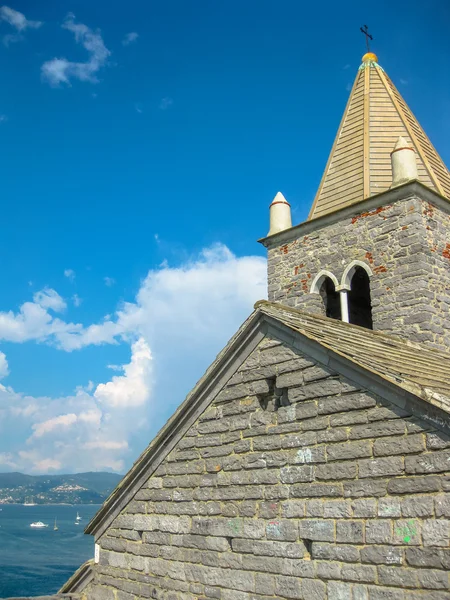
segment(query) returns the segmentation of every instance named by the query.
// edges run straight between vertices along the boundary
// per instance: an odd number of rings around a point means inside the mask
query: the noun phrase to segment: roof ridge
[[[322,315],[302,310],[298,308],[292,307],[276,302],[271,302],[263,299],[258,301],[254,304],[254,309],[260,309],[264,312],[264,306],[291,313],[298,316],[302,316],[307,319],[311,319],[335,325],[350,329],[354,328],[359,331],[363,331],[372,336],[380,338],[390,343],[394,346],[405,346],[411,349],[421,350],[438,355],[450,361],[450,355],[444,351],[428,347],[420,343],[405,339],[383,332],[369,329],[350,323],[335,319]]]

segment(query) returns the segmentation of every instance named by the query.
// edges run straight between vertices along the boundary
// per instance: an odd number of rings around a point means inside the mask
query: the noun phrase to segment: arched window
[[[340,294],[336,291],[334,282],[328,277],[325,277],[320,287],[319,292],[323,302],[325,315],[328,317],[336,319],[341,320],[341,315]]]
[[[320,295],[323,306],[323,312],[326,316],[337,319],[341,319],[340,293],[336,291],[336,287],[338,287],[338,281],[334,274],[329,271],[322,270],[315,277],[311,285],[310,293]]]
[[[370,282],[369,275],[366,269],[356,264],[352,269],[353,273],[350,282],[350,289],[348,293],[348,299],[349,319],[350,323],[361,326],[366,328],[373,329],[372,310],[370,292]]]

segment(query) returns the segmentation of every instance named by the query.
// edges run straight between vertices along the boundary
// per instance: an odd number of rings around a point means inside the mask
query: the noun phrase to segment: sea
[[[84,535],[84,528],[100,507],[99,505],[41,505],[27,506],[3,503],[0,507],[0,598],[47,595],[56,593],[81,564],[94,556],[94,541],[91,535]],[[48,527],[40,529],[31,528],[30,523],[38,521],[45,523]],[[77,510],[81,519],[76,526]],[[54,530],[55,518],[58,530]]]

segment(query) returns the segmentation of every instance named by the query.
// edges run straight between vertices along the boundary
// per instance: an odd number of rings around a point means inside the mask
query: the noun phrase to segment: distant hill
[[[63,475],[47,475],[35,476],[14,472],[12,473],[0,473],[0,504],[11,503],[23,503],[29,499],[38,504],[53,504],[57,503],[80,504],[101,504],[122,478],[122,475],[104,472],[92,472]]]

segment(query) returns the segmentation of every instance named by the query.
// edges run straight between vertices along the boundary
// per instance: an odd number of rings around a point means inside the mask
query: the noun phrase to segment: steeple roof
[[[419,181],[450,200],[450,175],[447,168],[397,89],[379,64],[375,54],[367,52],[359,69],[312,208],[309,216],[310,220],[351,205],[389,189],[392,185],[391,154],[400,136],[415,150]]]

